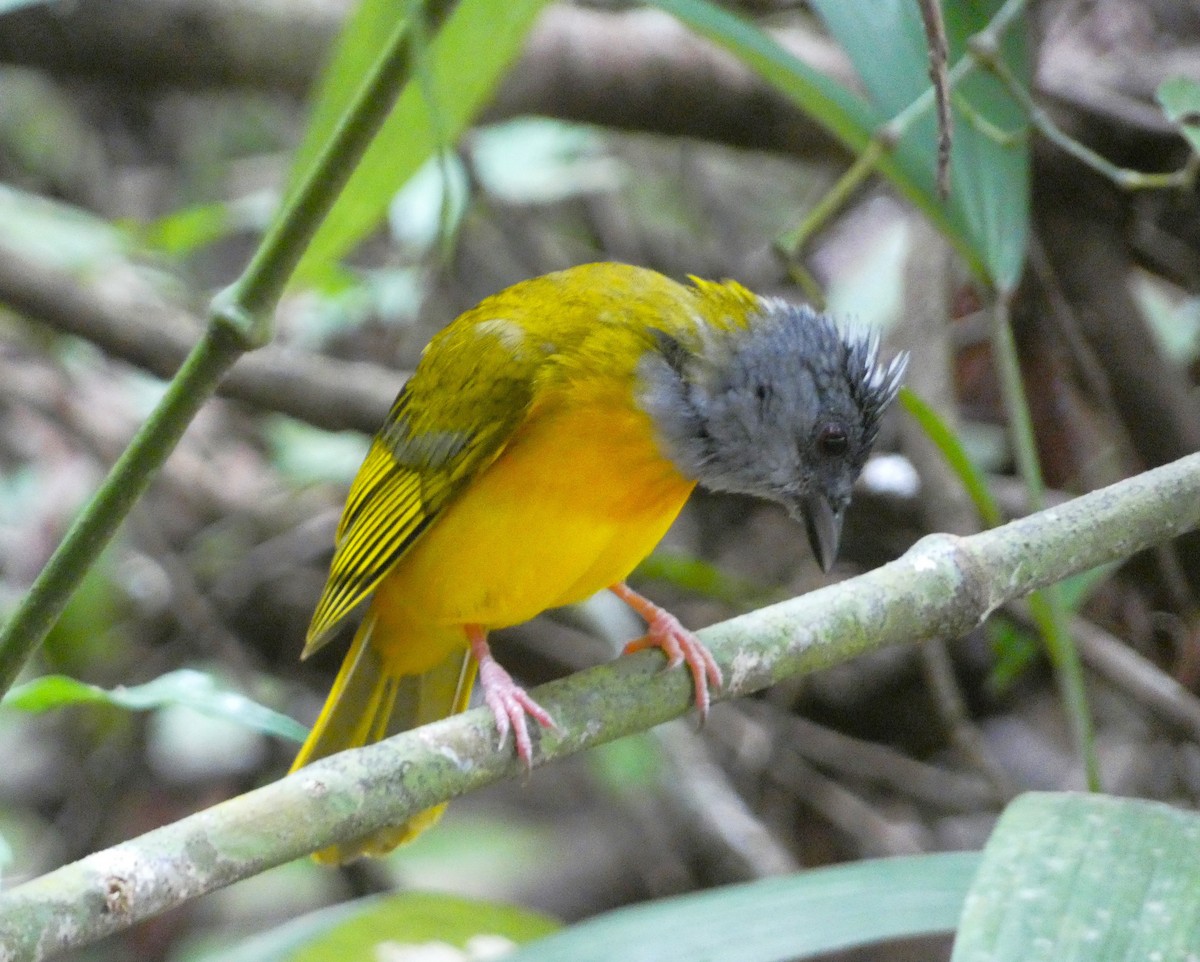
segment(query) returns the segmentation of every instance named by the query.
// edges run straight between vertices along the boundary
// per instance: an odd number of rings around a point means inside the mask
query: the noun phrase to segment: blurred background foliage
[[[1132,175],[1190,170],[1200,64],[1200,12],[1171,0],[1058,0],[1035,3],[995,38],[1012,85],[977,65],[956,89],[950,197],[934,188],[935,126],[929,105],[905,115],[927,88],[925,47],[914,5],[748,0],[739,3],[559,4],[465,1],[422,55],[396,127],[354,178],[283,304],[264,366],[315,354],[315,395],[301,412],[287,394],[229,392],[203,409],[163,473],[79,590],[19,689],[0,710],[0,827],[8,885],[279,776],[294,750],[295,723],[315,716],[340,652],[296,662],[346,487],[388,402],[433,332],[482,297],[524,277],[600,258],[644,264],[674,276],[734,277],[758,292],[799,299],[801,278],[841,317],[885,328],[889,348],[914,351],[909,382],[959,453],[957,474],[931,444],[932,422],[892,416],[848,520],[839,578],[892,559],[928,530],[971,531],[980,525],[965,476],[1009,517],[1029,510],[1007,437],[989,307],[1006,296],[1049,498],[1081,492],[1200,448],[1200,221],[1194,184],[1152,190]],[[716,710],[703,732],[679,722],[455,802],[442,827],[387,859],[332,872],[299,861],[167,914],[73,957],[86,960],[219,958],[352,957],[383,941],[467,940],[461,919],[518,943],[567,922],[649,899],[873,856],[980,848],[1016,791],[1083,788],[1084,770],[1028,609],[1016,608],[947,647],[884,652]],[[238,276],[284,194],[311,161],[405,3],[338,0],[37,0],[0,6],[0,614],[21,597],[79,507],[152,405],[211,296]],[[1193,809],[1200,794],[1199,546],[1193,537],[1072,585],[1064,598],[1083,660],[1104,790]],[[700,493],[640,575],[650,591],[695,628],[823,583],[800,534],[774,507]],[[529,685],[611,656],[639,625],[609,598],[503,633],[502,658]],[[393,890],[437,890],[526,907],[483,918],[478,902],[401,903],[401,912],[441,921],[388,939],[357,920],[358,949],[308,939],[341,916],[305,916],[333,902]],[[953,64],[1001,5],[946,1]],[[949,939],[922,937],[847,958],[948,958]],[[1084,162],[1054,136],[1095,151],[1119,172]],[[853,160],[883,144],[875,163],[847,179]],[[808,215],[832,195],[841,202],[815,222]],[[396,923],[390,901],[366,911]]]

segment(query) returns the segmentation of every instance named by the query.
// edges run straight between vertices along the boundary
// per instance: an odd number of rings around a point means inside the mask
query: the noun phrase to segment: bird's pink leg
[[[527,717],[532,717],[544,728],[556,728],[553,718],[516,683],[509,674],[495,659],[487,642],[486,633],[480,625],[465,625],[471,651],[479,665],[479,678],[485,702],[492,712],[499,732],[501,746],[512,729],[517,754],[527,768],[532,768],[532,744],[527,725]]]
[[[629,643],[624,650],[626,654],[652,647],[660,648],[668,658],[668,669],[686,663],[692,675],[695,689],[695,702],[702,721],[706,718],[710,704],[709,686],[719,690],[723,682],[720,669],[712,655],[696,635],[684,627],[675,616],[631,589],[624,583],[618,583],[609,588],[615,595],[627,604],[648,623],[648,631],[645,636]]]

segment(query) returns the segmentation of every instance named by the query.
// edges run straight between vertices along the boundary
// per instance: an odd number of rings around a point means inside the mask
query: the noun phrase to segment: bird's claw
[[[613,591],[647,621],[648,631],[646,635],[627,644],[623,651],[627,654],[650,648],[659,648],[667,657],[667,669],[686,663],[693,679],[696,705],[702,722],[706,719],[711,704],[710,687],[718,691],[724,683],[721,670],[708,649],[694,633],[684,627],[675,616],[623,585],[614,586]]]
[[[479,679],[485,702],[493,714],[499,734],[498,747],[502,747],[511,730],[513,736],[517,755],[528,770],[532,768],[532,741],[526,720],[531,717],[545,728],[557,728],[552,716],[515,683],[507,671],[499,664],[485,647],[483,653],[477,652],[477,659],[479,663]]]

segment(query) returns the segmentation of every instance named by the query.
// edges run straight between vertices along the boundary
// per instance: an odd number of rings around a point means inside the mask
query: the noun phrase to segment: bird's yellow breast
[[[376,590],[374,608],[378,616],[402,624],[479,624],[489,629],[527,621],[548,608],[577,602],[625,578],[659,541],[684,504],[696,482],[682,476],[660,452],[647,416],[634,406],[629,382],[597,383],[538,405],[495,462],[482,471],[416,542]],[[415,661],[436,660],[442,653],[409,651],[400,643],[387,655],[396,662],[420,671]],[[410,632],[396,631],[398,640]]]

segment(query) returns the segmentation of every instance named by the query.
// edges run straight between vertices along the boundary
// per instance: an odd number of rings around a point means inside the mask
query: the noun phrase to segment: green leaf
[[[506,957],[506,962],[658,962],[665,959],[683,959],[692,962],[783,962],[898,938],[953,931],[980,857],[974,853],[944,853],[852,863],[687,895],[609,912],[533,943]]]
[[[442,894],[409,893],[401,895],[361,900],[349,914],[331,918],[331,923],[294,950],[273,954],[268,951],[257,956],[258,962],[374,962],[381,958],[380,949],[385,944],[408,947],[438,944],[463,949],[482,940],[503,940],[507,943],[518,944],[549,934],[559,928],[559,923],[541,914],[503,904]]]
[[[616,189],[626,178],[627,172],[619,161],[605,152],[605,139],[595,128],[543,118],[521,118],[477,130],[471,138],[471,150],[476,175],[490,195],[512,204],[542,204],[559,202],[571,197]]]
[[[955,231],[985,265],[990,282],[1004,290],[1016,284],[1023,265],[1029,225],[1029,156],[1028,121],[1023,109],[996,76],[978,68],[952,90],[953,124],[950,197],[944,202],[937,197],[935,182],[937,127],[933,109],[928,110],[908,128],[895,148],[895,158],[904,178],[901,187],[921,197],[920,206],[941,208]],[[930,88],[927,47],[917,4],[903,0],[864,4],[833,0],[814,0],[813,6],[852,61],[876,110],[888,118],[898,115]],[[942,3],[952,65],[966,53],[968,39],[983,30],[1003,5],[1003,0]],[[1017,80],[1028,88],[1030,72],[1023,17],[1013,21],[1000,42],[1000,56]]]
[[[1189,142],[1194,152],[1200,152],[1200,83],[1193,79],[1181,76],[1167,79],[1160,84],[1156,92],[1156,97],[1162,108],[1167,119],[1178,127],[1181,133]]]
[[[145,225],[131,225],[130,231],[143,244],[169,255],[181,256],[221,239],[229,233],[233,225],[229,205],[223,202],[189,206]]]
[[[315,163],[382,51],[387,39],[412,7],[414,0],[361,0],[346,20],[328,63],[317,81],[308,124],[304,137],[294,156],[289,179],[289,194],[295,189]]]
[[[68,270],[100,270],[119,260],[124,260],[126,246],[122,234],[109,223],[78,208],[0,184],[0,222],[3,226],[5,244],[42,263]]]
[[[1004,693],[1024,674],[1045,650],[1040,638],[1032,632],[1006,618],[994,617],[988,619],[985,625],[989,642],[996,659],[988,674],[988,684],[996,693]]]
[[[700,596],[749,609],[759,602],[764,603],[771,600],[783,600],[774,592],[756,583],[727,574],[715,565],[687,553],[657,548],[653,553],[641,562],[636,569],[637,577],[658,579]]]
[[[32,713],[37,713],[78,704],[103,703],[109,701],[109,694],[102,689],[62,675],[49,675],[13,687],[0,703],[5,707]]]
[[[409,256],[418,256],[431,250],[442,236],[456,231],[467,208],[470,190],[468,173],[458,155],[446,152],[426,161],[392,198],[388,208],[388,215],[392,236]]]
[[[651,0],[653,5],[671,14],[696,32],[729,49],[750,68],[793,100],[807,113],[854,151],[859,151],[867,145],[876,125],[886,119],[860,97],[793,56],[766,33],[732,13],[706,0]]]
[[[362,435],[354,432],[330,432],[318,429],[286,417],[274,417],[267,420],[265,432],[271,451],[273,463],[289,480],[298,485],[326,482],[349,484],[365,458],[370,441]]]
[[[307,729],[290,718],[265,707],[238,693],[219,687],[211,675],[188,669],[180,669],[133,688],[119,687],[108,690],[61,675],[45,676],[12,688],[0,703],[3,707],[33,713],[86,704],[105,704],[133,711],[145,711],[171,706],[184,706],[210,716],[232,721],[244,727],[300,742],[307,735]]]
[[[171,256],[184,256],[222,239],[235,231],[265,229],[273,212],[274,198],[266,192],[260,192],[233,201],[191,205],[148,223],[130,223],[125,225],[131,237],[143,245]]]
[[[1122,566],[1123,562],[1115,562],[1085,571],[1059,582],[1058,586],[1064,606],[1069,612],[1078,612],[1097,589],[1105,582]]]
[[[1168,281],[1140,271],[1132,280],[1131,287],[1141,313],[1154,336],[1158,346],[1172,363],[1186,367],[1200,360],[1200,298],[1193,295],[1180,298],[1178,291]]]
[[[86,571],[60,616],[46,636],[41,657],[47,671],[72,675],[86,675],[103,665],[120,661],[129,654],[130,641],[123,627],[131,613],[129,571],[121,572],[123,551],[117,545],[111,544]]]
[[[437,151],[453,142],[473,119],[520,50],[527,33],[547,0],[461,0],[431,45],[417,59],[421,62],[412,82],[408,83],[389,117],[316,234],[298,268],[296,280],[313,282],[380,224],[393,194]],[[322,83],[307,135],[296,159],[290,183],[299,184],[332,134],[349,102],[410,4],[401,0],[364,0],[349,22]]]
[[[4,14],[27,6],[42,5],[49,5],[57,0],[0,0],[0,14]]]
[[[1021,108],[996,77],[977,71],[955,89],[955,136],[951,159],[952,188],[949,200],[940,200],[935,188],[936,122],[931,108],[910,126],[893,150],[880,158],[877,169],[940,228],[978,274],[1001,289],[1015,283],[1023,263],[1029,223],[1029,159],[1028,122]],[[856,153],[863,152],[879,129],[929,89],[927,56],[916,3],[898,1],[848,4],[845,0],[815,0],[813,5],[852,59],[870,94],[867,101],[799,61],[761,30],[706,0],[651,0],[699,33],[727,48]],[[952,60],[962,55],[967,38],[987,24],[1000,5],[999,0],[944,5]],[[1003,38],[1000,55],[1020,82],[1029,83],[1029,70],[1022,18],[1017,18]]]
[[[1158,803],[1097,795],[1032,793],[1020,797],[1007,808],[989,842],[966,902],[951,962],[1034,962],[1155,960],[1181,962],[1195,958],[1200,944],[1200,885],[1196,881],[1200,859],[1200,816]]]
[[[349,902],[308,913],[276,927],[248,938],[232,947],[223,944],[202,950],[194,956],[189,956],[189,962],[282,962],[342,921],[356,915],[366,905],[376,901],[380,897],[370,897],[353,902]]]
[[[655,736],[646,731],[621,738],[590,751],[585,756],[594,777],[615,797],[627,797],[650,793],[658,789],[662,781],[663,757],[661,744]]]
[[[1003,516],[983,474],[976,467],[962,443],[949,426],[932,407],[907,387],[902,387],[899,396],[902,405],[907,413],[915,419],[925,433],[938,449],[958,478],[971,498],[984,526],[990,528],[1003,524]]]

